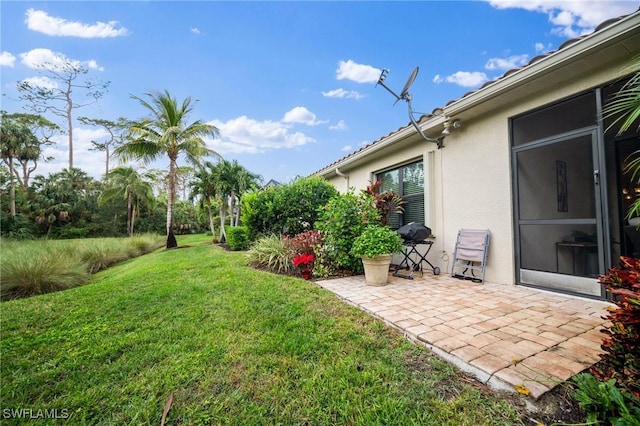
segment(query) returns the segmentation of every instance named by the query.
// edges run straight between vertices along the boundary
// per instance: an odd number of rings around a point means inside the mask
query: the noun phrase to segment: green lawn
[[[183,248],[157,251],[116,265],[93,276],[90,284],[70,290],[1,303],[1,417],[10,409],[56,410],[70,414],[68,421],[33,419],[33,424],[159,425],[166,399],[171,392],[175,397],[166,424],[309,425],[448,425],[521,424],[518,414],[508,403],[463,381],[455,369],[404,339],[399,333],[308,281],[258,271],[247,267],[243,253],[226,251],[205,242],[211,237],[194,236],[178,239]]]

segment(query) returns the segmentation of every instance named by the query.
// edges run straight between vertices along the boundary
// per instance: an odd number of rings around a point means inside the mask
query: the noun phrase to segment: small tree
[[[125,130],[129,127],[129,121],[122,117],[121,117],[115,122],[110,120],[84,117],[79,117],[78,121],[86,125],[98,126],[104,128],[110,136],[107,139],[101,142],[91,141],[93,146],[92,150],[101,152],[105,152],[105,176],[110,172],[110,161],[113,149],[123,143]]]

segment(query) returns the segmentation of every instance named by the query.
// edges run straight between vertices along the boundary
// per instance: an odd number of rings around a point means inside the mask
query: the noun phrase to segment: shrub
[[[318,220],[315,226],[324,234],[326,261],[333,262],[337,269],[343,268],[355,272],[362,272],[363,268],[360,257],[351,254],[351,248],[355,240],[364,230],[367,225],[371,223],[380,224],[379,214],[375,207],[371,196],[363,192],[356,196],[352,190],[344,194],[333,197],[322,210]]]
[[[402,239],[397,232],[385,226],[372,224],[367,226],[364,230],[355,240],[351,249],[352,255],[359,257],[363,256],[368,257],[372,257],[399,252],[402,250]]]
[[[249,234],[247,226],[237,226],[235,227],[230,227],[226,229],[227,242],[232,251],[246,250],[249,245]]]
[[[620,267],[610,268],[606,275],[599,276],[599,281],[612,296],[613,301],[618,307],[609,309],[606,318],[608,325],[603,331],[607,336],[603,340],[601,347],[605,352],[601,357],[601,361],[590,370],[601,381],[615,379],[616,386],[640,398],[640,260],[628,257],[621,257]]]
[[[29,239],[33,238],[33,233],[32,224],[26,216],[19,214],[15,216],[5,215],[3,214],[0,220],[0,234],[4,237],[15,239]]]
[[[262,237],[254,243],[247,253],[247,257],[249,261],[253,266],[266,269],[273,272],[282,273],[288,273],[292,270],[293,266],[292,262],[294,254],[288,246],[285,240],[277,235],[274,234]]]
[[[59,246],[48,246],[44,248],[35,244],[19,243],[14,244],[4,243],[3,251],[8,251],[12,254],[8,260],[5,255],[0,267],[0,298],[4,300],[38,295],[71,288],[85,284],[89,281],[90,275],[87,271],[84,263],[61,250]]]
[[[616,386],[615,379],[611,379],[601,382],[596,379],[592,374],[586,373],[575,375],[571,380],[577,389],[571,394],[587,416],[587,424],[600,424],[621,426],[630,425],[640,425],[640,400],[627,392],[622,392]]]
[[[314,254],[315,247],[323,244],[324,237],[323,237],[322,233],[316,230],[311,230],[298,234],[291,238],[285,238],[289,247],[294,253],[303,254]]]
[[[242,198],[241,219],[243,224],[249,228],[250,239],[255,239],[262,235],[274,234],[292,236],[312,229],[318,217],[319,208],[324,205],[334,196],[338,194],[337,190],[323,178],[316,176],[299,178],[288,184],[268,188],[257,193],[247,194]]]

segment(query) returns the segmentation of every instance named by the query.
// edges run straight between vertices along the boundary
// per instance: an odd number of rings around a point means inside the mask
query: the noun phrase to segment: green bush
[[[363,271],[362,263],[359,256],[352,255],[351,248],[355,240],[364,230],[368,224],[380,224],[379,214],[373,203],[373,197],[363,192],[356,196],[352,190],[347,193],[333,197],[322,210],[316,223],[316,228],[324,234],[326,260],[335,265],[336,269],[346,269],[358,273]]]
[[[238,226],[236,227],[230,227],[226,229],[227,242],[232,251],[246,250],[249,245],[249,234],[247,226]]]
[[[603,382],[599,381],[592,375],[588,373],[584,373],[574,376],[571,380],[576,388],[572,395],[587,415],[587,424],[599,424],[621,426],[636,426],[640,425],[640,400],[629,393],[620,390],[616,385],[616,379],[611,379]]]
[[[325,205],[332,197],[337,195],[338,191],[328,182],[323,178],[316,176],[299,178],[288,184],[268,188],[258,192],[244,195],[242,199],[241,218],[243,224],[249,228],[250,239],[254,240],[263,235],[274,234],[292,236],[311,230],[318,217],[319,208]]]
[[[273,233],[272,235],[264,236],[258,239],[247,252],[247,258],[252,265],[259,268],[263,268],[272,272],[283,273],[289,273],[293,267],[293,257],[295,253],[290,249],[285,239]]]
[[[398,233],[386,226],[372,224],[367,226],[364,230],[355,240],[351,249],[351,254],[358,257],[364,256],[367,257],[375,257],[380,255],[393,254],[402,250],[402,239]]]

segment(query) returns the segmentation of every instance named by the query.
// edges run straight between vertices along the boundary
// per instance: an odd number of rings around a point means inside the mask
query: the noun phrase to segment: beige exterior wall
[[[444,273],[450,272],[457,233],[461,228],[488,229],[492,232],[485,281],[511,285],[515,283],[513,211],[511,167],[511,150],[508,131],[509,118],[514,116],[598,86],[627,73],[621,63],[601,70],[590,70],[589,76],[576,77],[572,82],[524,99],[519,102],[463,122],[460,129],[453,130],[444,142],[445,148],[438,150],[434,144],[419,139],[380,158],[341,171],[348,175],[348,179],[338,176],[330,177],[330,181],[343,193],[351,186],[357,190],[365,188],[376,173],[423,157],[425,168],[425,224],[431,228],[436,238],[428,259]],[[420,94],[416,94],[416,99],[420,99]]]

